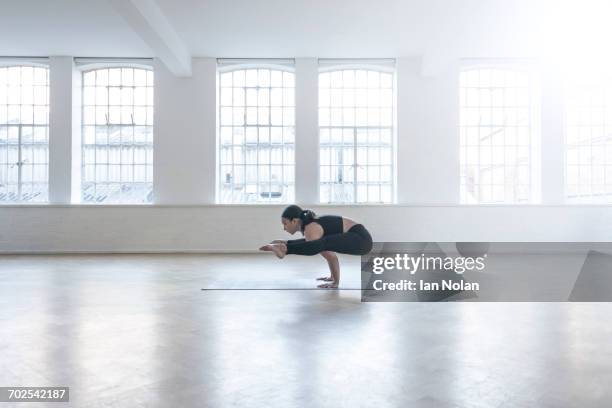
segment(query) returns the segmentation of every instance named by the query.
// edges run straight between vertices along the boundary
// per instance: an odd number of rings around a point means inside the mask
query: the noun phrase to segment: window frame
[[[542,159],[541,155],[542,143],[541,120],[542,99],[541,94],[541,80],[537,62],[529,59],[481,59],[461,59],[457,76],[458,126],[457,139],[458,137],[459,155],[459,205],[480,205],[487,206],[504,205],[519,206],[540,205],[542,196],[541,185]],[[462,193],[463,187],[463,176],[464,168],[470,164],[463,162],[463,149],[469,145],[462,145],[461,133],[464,126],[461,119],[462,109],[471,106],[462,104],[461,92],[464,88],[461,83],[461,76],[469,71],[488,70],[486,69],[519,72],[527,73],[528,83],[528,103],[527,108],[529,124],[528,124],[530,143],[528,148],[529,156],[529,199],[523,202],[495,201],[487,202],[481,201],[473,202],[467,202]],[[495,108],[491,102],[490,109]],[[503,109],[507,108],[504,101]],[[508,187],[505,183],[504,190]],[[497,126],[491,124],[492,128]],[[504,169],[506,168],[504,158]],[[491,84],[490,88],[495,88]],[[481,109],[481,105],[476,107]],[[504,143],[504,148],[508,147]]]
[[[349,70],[363,70],[367,72],[372,71],[391,75],[392,87],[391,125],[389,129],[391,134],[391,177],[390,184],[391,190],[389,202],[357,201],[358,189],[357,174],[358,170],[357,157],[358,153],[357,130],[374,128],[378,129],[389,128],[388,126],[347,126],[353,130],[353,147],[354,151],[353,158],[353,201],[347,201],[337,202],[333,201],[325,202],[321,200],[321,163],[318,163],[317,201],[318,205],[359,206],[397,205],[397,148],[398,144],[397,137],[397,71],[394,59],[380,59],[347,61],[333,59],[324,61],[320,59],[317,76],[317,96],[320,90],[320,74]],[[321,152],[321,128],[319,113],[321,108],[318,96],[317,101],[317,124],[319,143],[319,159]],[[326,128],[345,128],[345,126],[333,126],[329,124]],[[387,183],[377,182],[379,188]],[[330,169],[339,165],[329,164]],[[369,185],[366,180],[365,185]]]
[[[149,206],[155,204],[154,179],[155,175],[154,160],[155,120],[156,115],[155,108],[155,68],[152,62],[148,63],[149,59],[133,59],[135,60],[116,58],[75,58],[75,64],[80,76],[81,85],[79,90],[80,104],[80,149],[79,188],[78,194],[72,196],[78,198],[77,204],[87,206]],[[83,187],[86,161],[84,146],[85,126],[91,126],[95,128],[99,126],[107,126],[107,133],[110,126],[123,127],[133,127],[139,126],[150,128],[151,142],[143,142],[145,160],[144,167],[145,181],[148,177],[148,167],[150,167],[150,180],[143,182],[125,182],[129,184],[150,185],[149,194],[152,200],[144,202],[113,201],[109,202],[83,201]],[[108,115],[106,125],[90,124],[85,124],[85,106],[95,107],[102,106],[97,104],[91,105],[85,105],[85,74],[100,70],[121,69],[126,68],[144,70],[153,74],[153,81],[149,87],[147,79],[144,88],[152,88],[153,96],[152,105],[148,105],[145,98],[145,113],[150,106],[153,116],[150,125],[145,118],[145,125],[136,125],[132,117],[132,124],[111,124]],[[121,181],[114,182],[107,181],[106,184],[125,184]],[[131,141],[132,149],[141,145]],[[151,160],[148,159],[148,149],[150,149]],[[119,166],[122,166],[120,152]],[[134,178],[134,169],[132,169],[132,178]],[[109,101],[107,96],[107,107],[109,107]],[[132,107],[136,106],[133,99]],[[110,163],[106,163],[106,167],[110,166]],[[134,89],[137,85],[131,85]]]
[[[296,87],[296,73],[294,61],[282,59],[262,60],[257,59],[249,60],[225,60],[219,59],[217,63],[216,76],[216,118],[215,159],[216,163],[215,186],[215,204],[223,206],[235,206],[244,205],[248,206],[285,205],[295,201],[296,191],[296,130],[296,117],[297,112],[295,91]],[[221,97],[221,75],[229,72],[242,71],[255,70],[259,69],[291,73],[294,81],[293,90],[293,104],[289,106],[282,104],[281,109],[288,107],[293,109],[293,124],[289,126],[280,125],[281,128],[288,127],[293,128],[293,143],[289,144],[281,143],[280,147],[284,154],[285,146],[291,146],[293,151],[293,158],[288,165],[284,160],[284,156],[281,164],[274,164],[282,167],[284,172],[284,167],[292,167],[293,179],[289,185],[292,190],[293,200],[290,196],[280,201],[271,201],[272,195],[265,201],[259,201],[259,190],[257,194],[258,200],[254,201],[226,202],[222,201],[222,188],[221,177],[223,164],[221,160],[221,128],[223,127],[221,119],[222,112]],[[244,119],[242,127],[246,129],[247,125],[246,114],[246,93],[245,91]],[[263,127],[272,128],[271,117],[268,125],[249,125],[258,128]],[[286,185],[289,183],[283,178],[281,185]],[[256,168],[260,167],[258,156],[257,158]],[[258,174],[256,183],[258,187],[260,183]],[[267,166],[273,166],[271,159]],[[247,165],[245,161],[244,167],[246,172]],[[290,89],[283,86],[279,89]],[[234,167],[234,159],[230,165]],[[230,128],[238,127],[232,124]],[[246,178],[243,184],[247,186]],[[231,109],[235,107],[232,102]],[[246,145],[246,135],[244,145]],[[272,179],[270,175],[270,185]],[[257,147],[260,144],[258,140]]]
[[[17,128],[18,138],[17,148],[18,152],[17,162],[10,166],[10,163],[6,163],[7,172],[10,167],[18,166],[17,186],[19,199],[15,200],[0,201],[0,206],[21,205],[44,205],[49,203],[50,188],[49,179],[49,160],[50,144],[49,139],[50,125],[49,121],[50,117],[49,113],[50,109],[50,85],[51,68],[47,58],[9,57],[11,58],[0,58],[0,68],[10,69],[11,68],[42,68],[46,70],[46,100],[44,105],[38,105],[32,99],[32,106],[46,106],[46,120],[44,124],[36,123],[34,116],[31,124],[23,124],[20,118],[19,124],[9,124],[7,119],[7,123],[0,125],[7,128],[7,156],[8,154],[8,134],[10,128]],[[22,158],[24,148],[23,137],[23,127],[32,127],[32,142],[24,146],[36,146],[37,144],[34,140],[34,128],[45,128],[46,163],[31,163],[32,166],[37,165],[46,166],[46,183],[41,183],[46,186],[46,193],[43,201],[24,201],[22,198],[22,190],[25,184],[40,184],[33,181],[29,183],[24,183],[23,178],[23,166],[25,162]],[[34,168],[32,168],[32,178],[34,178]],[[7,98],[7,110],[10,105]],[[20,99],[20,107],[24,105]],[[36,86],[33,81],[32,87]],[[21,81],[19,87],[23,86]]]
[[[571,65],[564,73],[562,80],[562,91],[563,99],[562,103],[563,149],[563,203],[570,206],[583,205],[587,206],[612,205],[612,192],[605,191],[598,193],[593,191],[593,186],[598,185],[593,182],[593,168],[598,165],[603,167],[603,190],[608,190],[607,186],[612,186],[612,179],[607,178],[608,168],[612,168],[612,160],[608,161],[609,152],[607,140],[612,138],[605,133],[607,128],[612,129],[612,123],[607,123],[608,116],[612,110],[612,94],[608,94],[605,90],[612,90],[612,76],[609,72],[610,64],[599,64],[600,68],[594,71],[589,68],[587,63]],[[598,126],[590,121],[588,125],[578,124],[569,125],[569,94],[571,90],[583,89],[587,87],[601,89],[602,95],[602,142],[603,152],[599,153],[604,157],[603,163],[599,164],[593,158],[594,137],[592,135],[586,140],[578,140],[572,145],[577,150],[576,154],[578,158],[576,163],[570,163],[569,157],[569,145],[568,140],[570,127],[582,128],[587,127],[592,131]],[[589,193],[581,196],[580,189],[582,184],[578,183],[573,186],[577,189],[574,196],[570,196],[569,171],[570,166],[576,167],[579,173],[584,164],[580,158],[580,150],[587,146],[591,156],[588,167],[591,173],[589,188]],[[583,73],[586,69],[597,75],[599,79],[597,85],[581,83],[572,83],[575,76]],[[594,105],[590,103],[589,115],[592,119]],[[577,110],[585,109],[583,105],[574,104]],[[596,200],[596,197],[608,197],[608,199]],[[588,61],[593,65],[598,62]],[[580,175],[577,175],[579,181]]]

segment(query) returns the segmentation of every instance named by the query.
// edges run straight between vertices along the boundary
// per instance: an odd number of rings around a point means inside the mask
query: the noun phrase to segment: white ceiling
[[[307,1],[287,0],[211,0],[207,1],[189,0],[156,0],[175,27],[180,27],[180,33],[190,50],[196,55],[215,55],[239,57],[268,56],[375,57],[404,56],[418,54],[442,45],[447,48],[459,46],[462,40],[483,40],[480,32],[494,30],[509,23],[515,14],[520,14],[526,2],[521,0],[504,1],[492,0],[314,0]],[[492,45],[505,41],[505,35],[486,38]],[[475,27],[476,15],[483,16],[481,22]]]
[[[46,56],[50,55],[142,57],[151,56],[151,50],[130,27],[110,6],[105,0],[0,0],[0,56]]]
[[[452,54],[463,56],[531,56],[545,48],[559,28],[548,25],[561,3],[547,0],[156,0],[160,10],[192,56],[241,57],[391,57],[416,55],[425,53]],[[38,56],[51,55],[155,57],[154,52],[106,0],[0,0],[0,55],[17,55]],[[580,5],[599,0],[583,0]],[[596,31],[592,35],[608,38]],[[601,21],[610,22],[608,16]],[[561,27],[571,31],[571,27]]]

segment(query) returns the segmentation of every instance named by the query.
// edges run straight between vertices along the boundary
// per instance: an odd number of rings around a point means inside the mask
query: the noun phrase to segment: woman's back
[[[326,236],[336,234],[340,234],[347,231],[357,223],[350,219],[339,216],[333,215],[323,215],[311,220],[321,226],[323,230],[323,235]]]

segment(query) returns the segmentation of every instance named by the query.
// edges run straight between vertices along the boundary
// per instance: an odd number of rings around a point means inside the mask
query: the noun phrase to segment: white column
[[[460,159],[459,114],[460,110],[459,99],[459,77],[460,73],[459,60],[455,58],[450,58],[442,65],[440,74],[431,86],[429,119],[431,123],[432,133],[427,142],[434,146],[432,158],[429,162],[429,171],[432,176],[429,180],[429,196],[427,201],[432,203],[455,204],[460,203]]]
[[[307,206],[319,202],[319,149],[318,116],[318,63],[316,58],[297,58],[295,62],[296,80],[295,96],[296,100],[296,149],[295,166],[296,200],[298,204]]]
[[[174,76],[160,61],[155,60],[154,184],[155,204],[210,204],[215,202],[217,149],[216,144],[216,58],[194,58],[193,63],[193,76],[186,78]]]
[[[398,58],[397,65],[397,202],[403,204],[457,203],[459,199],[458,80],[456,63],[447,63],[432,71],[434,76],[423,76],[422,59],[415,57]]]
[[[79,203],[81,199],[82,161],[82,113],[82,72],[73,66],[72,77],[72,158],[71,203]]]
[[[561,77],[553,67],[545,66],[542,73],[541,86],[541,167],[542,204],[552,205],[565,203],[564,188],[564,143],[563,114],[563,97]]]
[[[74,65],[73,58],[69,56],[51,56],[49,60],[50,72],[49,107],[49,202],[53,204],[67,204],[71,202],[72,166],[73,114],[73,77]]]
[[[397,59],[396,72],[397,78],[396,83],[397,141],[396,149],[397,163],[396,167],[397,173],[396,186],[398,203],[403,204],[415,201],[412,178],[416,169],[413,160],[409,160],[413,155],[413,140],[417,135],[422,116],[419,112],[420,105],[418,101],[420,64],[420,58],[401,57]]]

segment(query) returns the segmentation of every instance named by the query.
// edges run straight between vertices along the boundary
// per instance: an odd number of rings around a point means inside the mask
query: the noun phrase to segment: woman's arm
[[[336,287],[338,286],[340,279],[340,270],[339,261],[335,253],[330,251],[324,251],[320,253],[327,261],[331,276],[332,280],[332,283],[328,283],[318,286],[327,288]],[[306,226],[304,232],[305,240],[310,241],[317,240],[322,238],[324,232],[322,227],[318,223],[312,222]]]
[[[289,240],[285,243],[287,244],[291,244],[305,242],[305,239],[303,238],[294,240]]]
[[[340,280],[340,268],[339,261],[337,255],[333,252],[329,251],[325,251],[320,253],[327,261],[330,271],[331,276],[335,284],[338,285]]]

